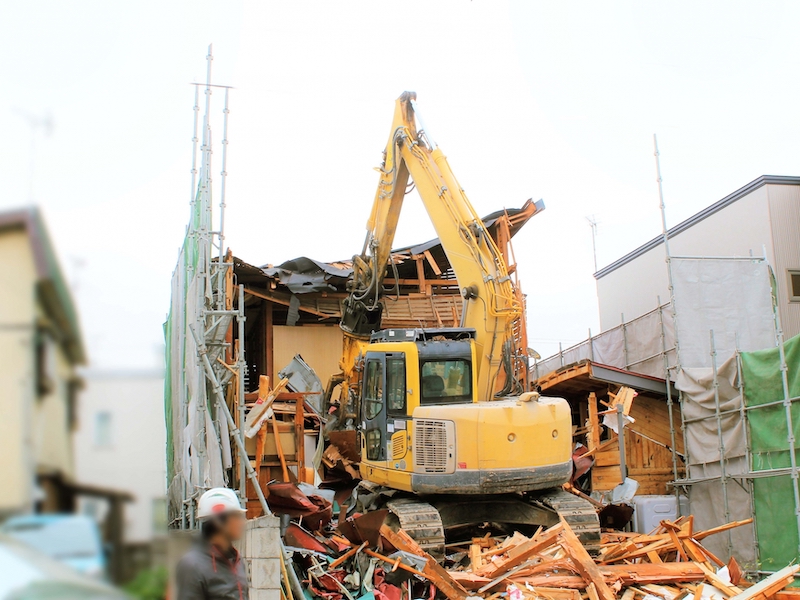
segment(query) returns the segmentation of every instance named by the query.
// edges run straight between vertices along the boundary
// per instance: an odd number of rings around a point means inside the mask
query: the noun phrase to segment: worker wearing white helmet
[[[182,558],[177,567],[176,576],[177,600],[248,600],[248,577],[244,562],[232,544],[243,537],[245,526],[245,516],[246,510],[242,508],[237,496],[232,490],[225,488],[214,488],[205,492],[197,502],[197,516],[201,523],[201,537],[197,544]]]

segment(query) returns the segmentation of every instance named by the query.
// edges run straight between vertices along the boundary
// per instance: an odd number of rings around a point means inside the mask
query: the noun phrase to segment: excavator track
[[[566,521],[590,553],[597,553],[600,548],[600,525],[595,507],[589,502],[561,489],[550,489],[523,497],[510,495],[493,497],[489,496],[475,497],[465,496],[457,497],[439,497],[433,500],[434,505],[411,497],[393,498],[384,505],[397,520],[396,524],[405,530],[420,546],[437,559],[445,555],[445,531],[462,525],[499,520],[508,524],[552,526],[562,518]]]
[[[591,503],[562,489],[553,489],[534,496],[531,500],[553,511],[564,519],[569,525],[590,553],[599,551],[600,539],[600,524],[596,509]]]
[[[428,503],[406,498],[389,501],[386,506],[397,518],[401,527],[427,552],[437,558],[443,557],[445,550],[445,533],[441,518],[438,510]]]

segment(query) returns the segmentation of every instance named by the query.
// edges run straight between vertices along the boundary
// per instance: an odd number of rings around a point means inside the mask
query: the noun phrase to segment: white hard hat
[[[218,515],[229,513],[246,513],[246,510],[241,507],[238,497],[233,490],[226,488],[221,487],[208,490],[199,498],[197,507],[198,511],[197,519],[203,519]]]

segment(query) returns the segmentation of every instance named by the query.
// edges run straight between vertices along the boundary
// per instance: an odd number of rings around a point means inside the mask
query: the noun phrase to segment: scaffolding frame
[[[723,511],[726,519],[730,521],[732,512],[729,495],[731,482],[741,487],[749,498],[749,512],[754,521],[752,531],[756,564],[747,569],[749,573],[759,575],[771,573],[760,568],[761,554],[757,530],[758,516],[756,512],[753,480],[770,477],[791,476],[797,532],[800,541],[800,470],[796,460],[797,441],[794,436],[792,406],[800,397],[791,397],[780,315],[780,285],[768,260],[765,247],[762,256],[686,256],[671,254],[657,138],[653,136],[659,204],[670,300],[664,304],[658,297],[655,309],[635,319],[626,321],[623,313],[619,325],[587,339],[565,349],[559,344],[559,352],[533,365],[536,379],[581,360],[595,360],[596,348],[608,336],[622,338],[615,362],[605,363],[620,368],[655,375],[653,359],[660,358],[660,375],[667,382],[675,381],[684,366],[684,361],[678,324],[681,316],[678,312],[673,268],[677,261],[742,261],[762,263],[767,269],[774,338],[772,342],[779,350],[782,399],[747,407],[745,400],[739,332],[724,332],[735,337],[735,345],[732,356],[718,356],[718,346],[715,335],[723,332],[708,329],[708,354],[711,372],[710,390],[714,397],[713,410],[702,416],[687,419],[685,410],[680,410],[680,424],[675,415],[671,385],[666,385],[669,425],[671,442],[673,487],[676,497],[691,490],[692,486],[716,481],[720,483]],[[784,408],[790,466],[755,470],[749,421],[752,411],[777,406]],[[708,422],[716,429],[719,458],[719,474],[694,477],[690,474],[691,468],[712,466],[717,461],[705,461],[692,457],[688,433],[690,426]],[[660,350],[655,355],[633,356],[630,331],[656,314],[659,328],[651,333],[660,337]],[[739,403],[737,408],[722,410],[720,394],[719,358],[726,359],[735,358],[736,380]],[[743,426],[744,455],[731,456],[731,450],[725,445],[724,418],[738,415]],[[684,440],[684,457],[677,452],[676,442],[680,426]],[[731,534],[728,530],[725,541],[729,555],[735,550]],[[671,328],[675,344],[668,344],[669,327],[666,321],[667,314],[672,318]],[[682,408],[686,407],[687,397],[680,390],[677,400]],[[679,478],[679,459],[684,460],[685,472],[684,478]],[[737,459],[737,466],[732,469],[730,462]]]
[[[245,323],[244,286],[227,285],[225,281],[232,281],[233,262],[226,261],[224,226],[225,222],[229,104],[231,87],[212,83],[213,46],[209,45],[206,60],[206,82],[190,84],[194,87],[190,220],[174,277],[181,282],[180,296],[175,299],[176,287],[173,283],[173,304],[168,323],[178,327],[178,334],[167,338],[167,349],[170,380],[179,382],[167,396],[168,407],[179,406],[177,423],[171,420],[171,435],[178,437],[178,449],[187,448],[190,461],[184,455],[171,466],[178,467],[167,487],[179,487],[178,508],[172,507],[169,522],[171,528],[192,529],[198,525],[194,510],[197,498],[209,488],[237,482],[241,502],[247,502],[246,481],[251,480],[264,515],[272,515],[247,454],[242,427],[245,415],[245,383],[247,375],[244,341]],[[212,95],[216,89],[223,90],[222,119],[221,164],[219,191],[218,229],[213,228],[212,192],[214,185],[212,174],[213,139],[212,122]],[[227,338],[236,325],[239,342],[234,350]],[[233,393],[236,410],[232,413],[225,398],[230,389]],[[202,119],[202,134],[199,138],[201,90],[205,97]],[[232,365],[225,361],[226,354],[234,358]],[[222,468],[213,472],[212,460]],[[233,439],[236,452],[230,447]],[[212,441],[213,451],[207,446]]]
[[[737,477],[743,479],[740,484],[747,493],[753,525],[754,550],[756,562],[761,563],[757,531],[757,519],[752,482],[752,478],[785,474],[783,468],[769,475],[764,471],[753,472],[748,415],[748,410],[762,408],[765,404],[746,408],[738,332],[734,332],[736,342],[734,354],[736,363],[737,383],[740,403],[738,409],[729,412],[739,414],[743,426],[745,473],[728,475],[728,458],[722,421],[724,413],[720,406],[718,360],[715,333],[712,328],[709,332],[709,345],[712,374],[712,388],[714,395],[714,414],[694,421],[699,422],[713,418],[717,429],[720,477],[678,480],[676,476],[674,483],[677,495],[679,485],[688,486],[720,479],[726,522],[732,520],[728,491],[729,480]],[[798,487],[798,473],[792,424],[791,403],[794,399],[790,399],[782,329],[780,321],[780,312],[777,280],[767,258],[765,247],[762,258],[733,256],[729,257],[673,256],[670,249],[657,136],[653,134],[654,151],[662,228],[662,234],[675,333],[675,345],[677,362],[676,369],[681,370],[681,355],[673,269],[673,260],[701,260],[763,261],[767,267],[771,280],[770,292],[774,325],[774,341],[779,350],[784,399],[771,405],[780,404],[784,405],[791,467],[797,531],[800,540],[800,491]],[[687,477],[691,464],[690,448],[687,438],[687,425],[691,423],[685,419],[685,412],[681,411]],[[726,536],[728,554],[733,555],[732,533],[728,529]],[[670,433],[674,436],[674,417],[670,409]],[[681,405],[684,405],[683,392],[679,391]],[[665,366],[665,379],[669,379],[669,369]]]

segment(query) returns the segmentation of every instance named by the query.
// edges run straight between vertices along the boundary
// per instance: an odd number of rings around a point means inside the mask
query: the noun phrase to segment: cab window
[[[368,460],[382,460],[382,456],[383,448],[381,431],[378,429],[370,429],[365,433],[366,441],[366,454]]]
[[[383,380],[382,365],[380,361],[376,360],[369,360],[367,363],[364,390],[364,399],[365,417],[369,420],[376,418],[381,412],[383,404]]]
[[[471,385],[471,369],[468,361],[461,359],[451,359],[447,360],[432,360],[424,361],[421,365],[421,404],[462,403],[472,402]]]
[[[391,414],[406,414],[406,396],[405,363],[404,358],[387,358],[386,363],[386,388],[388,412]]]

